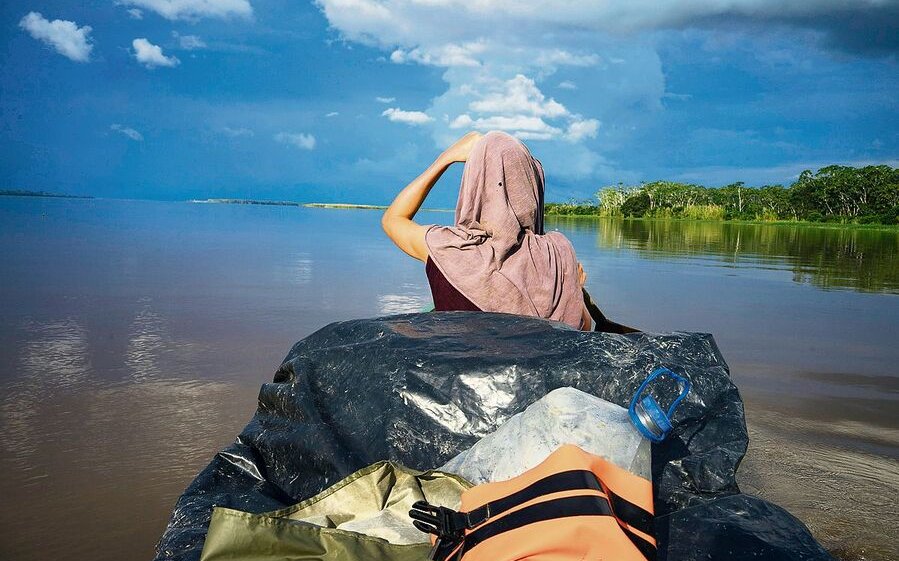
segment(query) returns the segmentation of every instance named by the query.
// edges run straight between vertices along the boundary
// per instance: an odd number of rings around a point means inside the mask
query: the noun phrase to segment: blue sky
[[[163,199],[230,197],[383,203],[423,169],[452,139],[471,129],[505,129],[523,138],[546,167],[548,200],[586,199],[604,184],[672,179],[715,185],[741,180],[751,185],[790,183],[801,170],[832,164],[899,163],[899,0],[807,0],[794,7],[774,0],[644,0],[593,2],[486,0],[102,0],[79,2],[14,0],[0,6],[0,186],[112,197]],[[454,168],[435,190],[429,205],[452,206],[460,170]]]

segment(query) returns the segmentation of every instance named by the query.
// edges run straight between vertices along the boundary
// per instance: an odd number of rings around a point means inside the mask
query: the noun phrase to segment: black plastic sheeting
[[[692,380],[693,390],[674,415],[675,429],[665,442],[653,447],[653,474],[660,558],[671,560],[832,560],[800,521],[775,505],[740,493],[734,477],[748,445],[741,399],[711,334],[684,333],[623,335],[579,332],[551,322],[517,316],[452,311],[333,323],[294,345],[272,382],[261,387],[257,412],[233,445],[218,453],[181,496],[157,548],[157,560],[198,560],[213,505],[258,512],[278,509],[310,497],[358,469],[387,458],[419,470],[439,466],[554,388],[570,386],[624,406],[641,382],[656,366],[665,365]]]

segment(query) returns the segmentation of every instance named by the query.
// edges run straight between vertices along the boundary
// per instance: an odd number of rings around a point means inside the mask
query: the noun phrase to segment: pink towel
[[[508,134],[494,131],[487,134],[475,144],[465,165],[457,204],[454,227],[431,226],[425,238],[431,258],[449,282],[482,310],[541,317],[566,323],[576,328],[581,328],[584,305],[578,278],[576,257],[572,245],[560,232],[543,233],[544,191],[544,176],[542,167],[523,143]]]

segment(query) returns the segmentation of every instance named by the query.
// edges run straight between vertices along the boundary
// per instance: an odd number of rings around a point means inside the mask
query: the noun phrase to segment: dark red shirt
[[[431,290],[434,303],[434,309],[437,311],[482,311],[478,307],[454,287],[445,277],[429,256],[426,263],[426,273]]]

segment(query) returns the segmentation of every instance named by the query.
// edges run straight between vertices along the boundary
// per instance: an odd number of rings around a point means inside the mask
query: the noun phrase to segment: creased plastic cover
[[[553,389],[569,386],[624,406],[645,377],[656,367],[664,365],[689,378],[694,388],[674,416],[675,429],[664,443],[652,446],[652,465],[660,558],[671,560],[743,559],[806,560],[832,559],[798,520],[774,505],[740,494],[734,477],[748,445],[742,402],[712,335],[692,333],[618,335],[575,331],[556,323],[517,316],[471,312],[444,312],[341,322],[329,325],[294,345],[271,382],[260,389],[258,411],[231,447],[217,454],[177,501],[171,520],[157,547],[157,560],[195,561],[200,556],[213,505],[253,512],[273,511],[306,499],[359,469],[382,460],[393,460],[419,471],[439,466]]]

